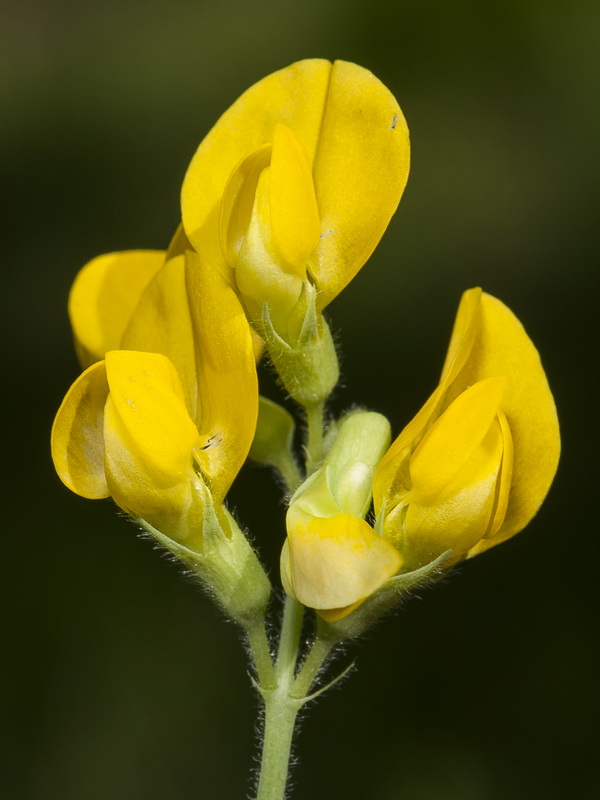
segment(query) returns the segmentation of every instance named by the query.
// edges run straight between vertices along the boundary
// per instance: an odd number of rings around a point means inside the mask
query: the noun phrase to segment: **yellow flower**
[[[440,384],[420,411],[397,438],[379,464],[374,481],[375,512],[383,515],[382,534],[401,552],[407,568],[415,569],[451,549],[450,562],[477,554],[515,535],[531,520],[546,495],[556,471],[560,448],[559,430],[554,402],[537,351],[518,320],[504,304],[477,288],[464,293],[458,311]]]
[[[125,361],[113,351],[95,370],[93,365],[72,387],[58,415],[53,432],[53,450],[58,473],[69,487],[86,497],[112,496],[129,511],[141,515],[121,494],[113,477],[111,486],[91,477],[93,489],[88,487],[83,474],[89,465],[96,477],[104,473],[103,451],[97,444],[105,402],[118,388],[107,388],[123,364],[129,369],[142,362],[142,352],[169,358],[169,367],[160,367],[157,387],[149,387],[148,392],[167,392],[164,415],[172,413],[175,395],[184,403],[172,420],[164,423],[187,431],[185,442],[190,445],[192,428],[199,441],[187,449],[188,467],[194,462],[208,483],[215,505],[219,506],[249,451],[256,425],[258,402],[256,369],[251,333],[238,297],[219,273],[204,264],[193,251],[172,252],[141,291],[128,266],[131,256],[127,253],[112,255],[113,269],[107,256],[93,262],[72,289],[79,311],[72,316],[78,349],[102,357],[112,342],[126,351],[140,351],[138,361],[132,355]],[[116,286],[129,301],[119,304],[123,313],[102,318],[102,296]],[[159,406],[143,398],[144,408],[156,416],[157,436],[161,425]],[[87,458],[90,421],[93,417],[92,457]],[[104,434],[123,426],[111,412],[111,424]],[[172,476],[181,490],[181,461]],[[168,441],[155,440],[162,459]],[[139,467],[148,487],[152,484],[152,469],[146,473]],[[131,457],[137,459],[139,447],[134,443]],[[125,487],[129,481],[125,473],[122,477]],[[150,439],[144,446],[151,452]],[[156,488],[165,483],[157,479]],[[124,313],[134,307],[130,316]]]
[[[263,304],[267,301],[273,321],[285,336],[286,316],[299,300],[308,275],[317,290],[317,311],[321,311],[346,285],[371,255],[397,206],[408,176],[409,144],[406,124],[394,97],[369,71],[348,62],[315,59],[298,62],[261,80],[244,93],[220,119],[200,145],[190,165],[182,188],[182,218],[187,237],[199,254],[239,289],[251,319],[259,321]]]
[[[385,453],[381,445],[384,432],[380,415],[359,412],[347,418],[321,468],[293,497],[287,517],[288,536],[280,563],[285,592],[318,611],[325,620],[343,625],[347,636],[357,635],[409,587],[440,567],[439,556],[452,551],[441,567],[476,554],[513,536],[532,518],[547,493],[557,467],[560,442],[556,410],[537,351],[518,320],[504,304],[475,288],[463,294],[439,387]],[[348,627],[344,618],[370,597],[372,601],[356,625]],[[371,488],[378,520],[374,530],[363,518],[370,504]]]
[[[390,440],[389,423],[382,415],[370,412],[355,412],[343,420],[338,435],[321,468],[309,478],[292,499],[287,515],[287,538],[281,555],[281,576],[286,593],[305,605],[317,610],[322,617],[330,621],[342,619],[396,574],[402,565],[402,557],[394,546],[376,533],[363,518],[371,506],[373,473]]]
[[[52,454],[58,474],[67,487],[83,497],[94,499],[112,496],[118,505],[133,516],[143,519],[159,530],[179,540],[186,540],[195,532],[201,533],[203,498],[201,479],[194,468],[195,456],[208,442],[199,433],[187,410],[181,383],[173,364],[163,355],[130,351],[109,351],[104,360],[93,364],[73,384],[57,414],[52,433]]]

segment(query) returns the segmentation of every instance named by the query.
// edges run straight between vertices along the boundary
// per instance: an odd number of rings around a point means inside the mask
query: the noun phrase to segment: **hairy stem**
[[[256,670],[258,681],[260,686],[266,689],[274,688],[277,683],[275,671],[270,651],[270,647],[265,628],[264,619],[260,620],[246,627],[246,634],[248,638],[248,642]]]
[[[324,417],[324,402],[318,402],[305,407],[307,423],[306,462],[306,470],[308,476],[318,467],[324,456],[323,439]]]
[[[271,687],[264,686],[261,681],[260,692],[265,705],[265,713],[260,773],[256,800],[283,800],[287,782],[291,745],[297,713],[303,702],[291,697],[290,690],[294,680],[304,609],[296,600],[286,599],[275,669],[275,685]]]
[[[297,698],[305,698],[325,661],[335,646],[336,642],[335,640],[317,637],[297,676],[292,689],[292,695]]]

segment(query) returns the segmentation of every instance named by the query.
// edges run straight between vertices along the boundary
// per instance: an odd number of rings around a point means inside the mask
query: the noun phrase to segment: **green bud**
[[[321,467],[301,486],[292,499],[292,504],[296,503],[306,512],[322,518],[342,512],[361,518],[365,516],[371,504],[374,472],[390,444],[391,434],[389,422],[383,415],[373,412],[356,411],[349,414],[340,421],[338,433]]]

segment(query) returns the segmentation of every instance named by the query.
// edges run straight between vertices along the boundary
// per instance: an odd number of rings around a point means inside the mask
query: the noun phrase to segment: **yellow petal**
[[[499,421],[495,419],[482,441],[442,494],[434,498],[428,503],[408,498],[408,503],[400,531],[394,529],[399,521],[392,516],[386,520],[385,534],[391,538],[402,553],[410,569],[426,564],[449,549],[453,549],[452,560],[458,560],[485,535],[492,521],[497,500],[497,484],[502,462],[504,441]]]
[[[398,497],[409,490],[411,483],[409,472],[409,463],[411,454],[422,437],[426,428],[434,416],[443,396],[442,387],[438,387],[432,394],[424,405],[394,441],[383,457],[375,473],[373,489],[374,511],[377,515],[385,502],[388,512],[396,501],[398,503]]]
[[[409,458],[423,436],[427,428],[435,419],[441,410],[449,388],[469,357],[478,328],[478,314],[481,295],[481,288],[474,288],[463,293],[457,314],[439,385],[424,405],[411,421],[402,431],[383,458],[376,473],[374,483],[374,503],[376,515],[385,501],[389,510],[403,492],[409,491],[410,479],[408,473]]]
[[[143,462],[151,480],[162,486],[174,483],[190,472],[193,466],[193,450],[199,443],[198,432],[187,410],[181,382],[173,365],[164,355],[131,351],[110,351],[106,357],[106,371],[112,404],[111,419],[117,414],[128,438],[128,449]],[[105,428],[105,436],[108,459],[110,431]]]
[[[271,143],[277,121],[291,128],[307,149],[312,163],[316,149],[328,87],[331,63],[320,58],[298,62],[263,79],[246,91],[222,116],[200,145],[189,166],[182,189],[182,213],[184,228],[192,244],[210,266],[219,270],[232,283],[233,274],[223,255],[219,239],[219,209],[224,189],[233,169],[240,160],[262,145]]]
[[[185,251],[191,249],[191,245],[186,235],[182,224],[180,222],[169,244],[165,258],[165,262],[185,253]]]
[[[365,521],[344,513],[325,518],[316,517],[294,508],[287,518],[291,583],[296,598],[306,606],[320,610],[345,609],[362,601],[383,585],[387,580],[399,570],[402,560],[399,553],[389,542],[377,535]]]
[[[235,274],[236,284],[250,319],[261,324],[264,302],[268,303],[273,321],[284,336],[287,330],[290,313],[297,303],[303,288],[303,277],[292,270],[282,270],[282,262],[273,242],[271,220],[271,208],[269,198],[270,177],[271,168],[267,167],[261,174],[256,189],[255,200],[251,216],[236,263]]]
[[[199,147],[188,169],[182,191],[183,225],[192,244],[212,266],[219,270],[232,282],[233,276],[219,245],[218,224],[220,200],[231,172],[238,162],[258,147],[272,142],[277,122],[287,126],[306,150],[311,164],[320,218],[320,241],[309,263],[319,291],[319,310],[329,303],[351,279],[366,261],[381,237],[398,203],[407,179],[409,162],[409,139],[405,121],[393,96],[369,71],[349,62],[337,61],[332,65],[325,60],[313,59],[299,62],[264,79],[245,92],[221,118]]]
[[[270,174],[270,206],[273,243],[284,265],[302,278],[305,278],[307,261],[319,242],[320,234],[320,221],[309,157],[302,143],[287,126],[277,123],[274,130]]]
[[[195,418],[197,398],[195,348],[186,286],[185,255],[181,254],[165,262],[147,286],[134,310],[121,342],[121,348],[125,350],[135,350],[162,354],[168,357],[175,367],[183,386],[187,406],[191,416]]]
[[[270,164],[272,148],[269,143],[258,148],[241,160],[233,170],[225,186],[221,200],[219,214],[219,235],[222,251],[230,267],[235,268],[237,259],[249,226],[255,202],[256,191],[261,174]]]
[[[386,87],[368,70],[349,62],[337,61],[333,64],[313,169],[317,200],[321,221],[321,241],[311,260],[311,268],[319,290],[318,305],[321,310],[344,288],[368,259],[382,236],[398,204],[408,177],[410,150],[408,131],[405,120],[396,100]]]
[[[440,384],[446,389],[460,372],[469,357],[478,328],[479,310],[483,290],[477,287],[463,292],[457,312],[443,369]]]
[[[512,476],[514,457],[514,450],[511,431],[506,418],[503,412],[499,410],[497,419],[501,429],[503,444],[502,464],[497,483],[497,491],[496,504],[492,521],[484,538],[491,538],[496,535],[502,526],[507,512],[512,482]]]
[[[196,339],[198,390],[197,426],[202,438],[201,448],[197,457],[204,474],[210,479],[216,505],[221,502],[247,456],[254,436],[258,412],[258,387],[252,338],[248,323],[238,297],[220,273],[195,254],[191,254],[187,264],[187,285],[193,326]]]
[[[102,359],[107,351],[118,348],[130,317],[143,291],[163,263],[166,254],[162,251],[140,250],[119,252],[98,256],[81,269],[73,285],[69,299],[69,313],[79,360],[84,367]]]
[[[52,458],[58,475],[66,486],[78,495],[91,499],[107,498],[110,494],[105,477],[104,461],[103,414],[108,392],[105,365],[103,361],[91,366],[77,379],[68,392],[57,414],[52,428],[51,441]]]
[[[282,548],[280,560],[280,574],[283,588],[287,596],[293,599],[297,600],[292,583],[289,542],[286,537]]]
[[[410,473],[412,484],[410,495],[413,502],[430,503],[441,493],[469,460],[486,435],[497,413],[505,389],[506,381],[502,378],[491,378],[479,382],[467,389],[456,398],[427,432],[410,459]]]
[[[131,435],[131,429],[118,412],[117,405],[110,394],[105,407],[104,422],[106,455],[105,468],[110,493],[117,505],[133,516],[143,519],[162,533],[179,541],[188,541],[192,535],[197,539],[197,544],[201,546],[202,529],[200,508],[203,494],[194,490],[194,481],[199,479],[192,473],[191,464],[187,470],[182,469],[170,474],[161,469],[166,464],[157,465],[155,459],[148,458],[146,452],[138,447],[138,443]],[[195,503],[197,514],[193,514]]]
[[[507,381],[506,392],[501,406],[510,427],[514,450],[512,482],[505,519],[499,531],[480,545],[481,550],[502,542],[522,529],[535,514],[548,491],[556,471],[560,449],[560,434],[554,401],[537,351],[518,319],[500,300],[483,293],[478,314],[478,330],[469,359],[456,380],[457,389],[493,375],[504,375]]]

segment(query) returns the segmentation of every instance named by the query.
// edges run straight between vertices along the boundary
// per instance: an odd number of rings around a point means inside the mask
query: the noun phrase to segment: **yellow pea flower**
[[[167,251],[127,251],[99,257],[82,269],[71,290],[70,309],[77,352],[87,355],[82,360],[84,367],[103,358],[108,350],[120,349],[159,353],[168,357],[175,367],[182,384],[187,410],[200,429],[215,445],[200,452],[199,457],[217,503],[221,502],[248,453],[255,430],[258,411],[258,393],[254,340],[238,297],[222,276],[191,250],[183,232],[179,229]],[[107,311],[111,296],[115,301],[115,309]]]
[[[389,423],[382,415],[370,412],[354,412],[343,421],[336,439],[321,468],[309,478],[293,497],[287,513],[287,538],[281,554],[281,576],[286,593],[308,607],[315,608],[323,618],[329,621],[339,620],[346,616],[398,572],[403,563],[401,555],[393,545],[374,531],[364,518],[371,504],[373,476],[376,467],[390,441]]]
[[[189,166],[182,189],[182,222],[190,242],[208,263],[239,289],[251,318],[257,320],[266,301],[274,321],[284,336],[286,317],[300,297],[308,273],[317,290],[317,311],[321,311],[348,283],[372,253],[397,206],[407,179],[409,163],[409,142],[406,124],[396,100],[382,83],[368,71],[350,62],[315,59],[300,61],[261,80],[249,89],[226,111],[200,145]]]
[[[65,485],[77,494],[90,499],[112,497],[119,506],[133,516],[147,521],[154,527],[177,540],[185,540],[202,530],[197,521],[202,518],[203,494],[200,477],[194,467],[196,454],[210,443],[198,431],[188,412],[181,382],[173,364],[164,355],[129,351],[108,351],[105,359],[92,365],[75,382],[67,394],[57,414],[52,431],[52,455],[57,472]]]
[[[79,307],[73,325],[76,344],[93,342],[94,348],[86,348],[94,362],[71,387],[56,417],[52,433],[52,453],[57,472],[65,484],[76,493],[92,499],[110,496],[161,544],[170,550],[196,574],[230,617],[246,627],[262,617],[270,592],[270,584],[251,546],[222,503],[249,450],[254,435],[258,410],[258,389],[252,336],[241,302],[221,274],[203,264],[180,231],[166,254],[151,255],[153,270],[149,280],[138,280],[130,263],[137,257],[125,252],[101,258],[83,271],[72,293]],[[105,296],[116,295],[119,312],[102,319]],[[147,253],[139,253],[142,274],[148,265]],[[112,342],[118,342],[120,349],[106,351]]]
[[[179,375],[170,360],[162,354],[121,350],[108,352],[104,360],[95,363],[81,375],[68,392],[55,418],[51,440],[53,461],[61,480],[75,493],[90,499],[110,497],[196,574],[231,618],[245,626],[252,625],[263,616],[270,592],[270,583],[249,543],[221,502],[236,472],[237,457],[222,456],[215,462],[205,457],[209,451],[231,451],[231,443],[197,427],[190,415]],[[206,471],[221,463],[222,472],[212,480]]]
[[[209,267],[191,250],[167,258],[140,294],[135,308],[127,321],[112,317],[103,330],[104,338],[97,337],[96,354],[104,357],[103,348],[118,335],[121,349],[160,353],[170,359],[180,380],[187,413],[210,446],[198,451],[197,460],[208,482],[216,505],[220,504],[247,455],[254,435],[258,410],[258,386],[251,332],[238,297],[219,273]],[[90,328],[95,325],[96,308],[101,305],[97,294],[87,292]],[[75,332],[76,341],[90,341],[83,315]],[[115,284],[107,278],[105,282],[95,281],[96,286]],[[132,288],[125,278],[120,284],[128,290]],[[122,254],[121,265],[128,260],[129,254]]]
[[[396,439],[380,463],[374,480],[374,500],[376,513],[383,515],[382,534],[402,553],[407,569],[416,569],[451,549],[450,563],[477,554],[515,535],[531,520],[546,495],[556,471],[561,446],[555,406],[537,350],[512,312],[500,301],[476,288],[465,292],[460,303],[440,384],[419,412]]]

